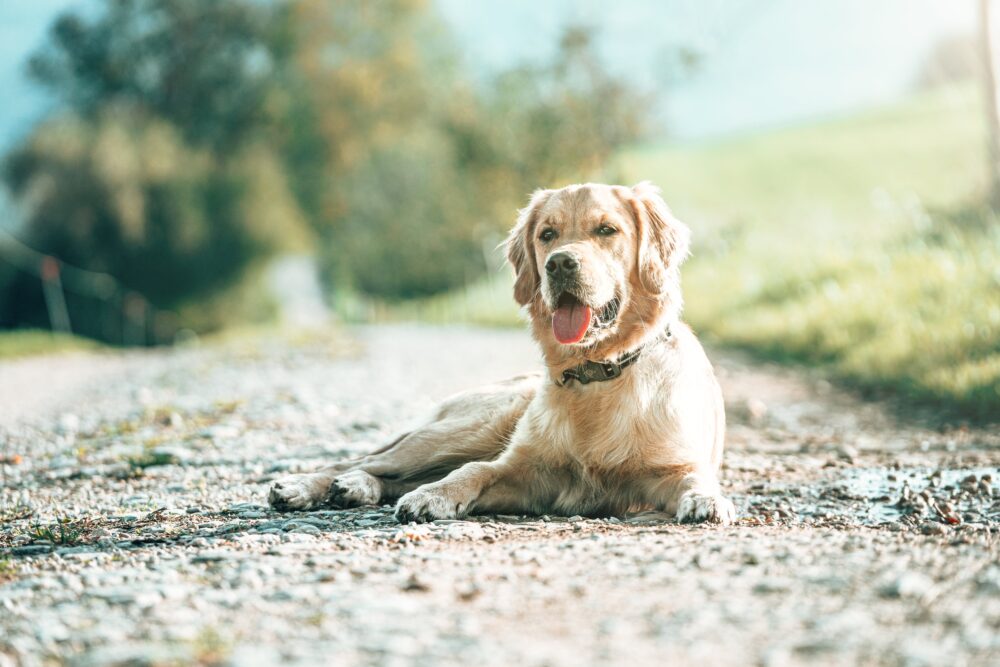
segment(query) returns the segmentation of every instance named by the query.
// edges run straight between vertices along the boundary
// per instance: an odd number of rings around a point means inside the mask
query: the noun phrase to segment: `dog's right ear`
[[[532,240],[540,210],[548,200],[553,190],[539,189],[532,194],[528,206],[520,210],[517,222],[510,232],[505,242],[507,258],[515,271],[514,298],[522,307],[533,300],[540,286],[540,279],[535,260]]]

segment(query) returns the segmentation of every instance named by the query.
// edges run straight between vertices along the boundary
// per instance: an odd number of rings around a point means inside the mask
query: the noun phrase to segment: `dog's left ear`
[[[637,268],[642,285],[652,293],[663,293],[669,274],[676,271],[689,254],[690,230],[686,225],[674,217],[662,197],[658,188],[648,182],[642,182],[632,187],[633,200],[632,205],[638,228],[639,244]]]
[[[533,300],[539,288],[540,278],[535,263],[532,239],[539,211],[552,194],[553,190],[539,189],[534,192],[527,206],[519,211],[518,220],[510,232],[505,242],[507,258],[515,272],[514,296],[519,305],[525,305]]]

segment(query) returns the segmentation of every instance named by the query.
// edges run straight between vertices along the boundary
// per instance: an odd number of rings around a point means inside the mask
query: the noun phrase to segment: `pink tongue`
[[[592,317],[591,307],[577,303],[559,306],[554,312],[552,318],[552,327],[555,338],[562,344],[570,344],[578,342],[584,338]]]

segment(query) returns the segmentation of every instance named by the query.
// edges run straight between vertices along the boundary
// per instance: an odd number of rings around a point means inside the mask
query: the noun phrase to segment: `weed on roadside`
[[[72,546],[80,543],[82,536],[82,531],[75,527],[69,518],[61,518],[54,525],[36,526],[29,530],[28,534],[35,542],[42,541],[49,542],[55,545],[66,546]]]

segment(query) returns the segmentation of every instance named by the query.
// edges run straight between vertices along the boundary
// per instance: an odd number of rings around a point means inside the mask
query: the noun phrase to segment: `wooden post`
[[[142,346],[147,345],[146,332],[147,305],[144,298],[137,292],[128,291],[123,300],[124,321],[123,342],[126,346]]]
[[[992,0],[979,0],[979,20],[984,93],[987,117],[986,118],[988,145],[989,202],[994,212],[1000,212],[1000,123],[997,82],[995,68],[992,17]]]
[[[41,262],[41,270],[43,290],[52,330],[64,333],[71,333],[71,324],[60,275],[60,266],[58,260],[50,256],[44,256]]]

